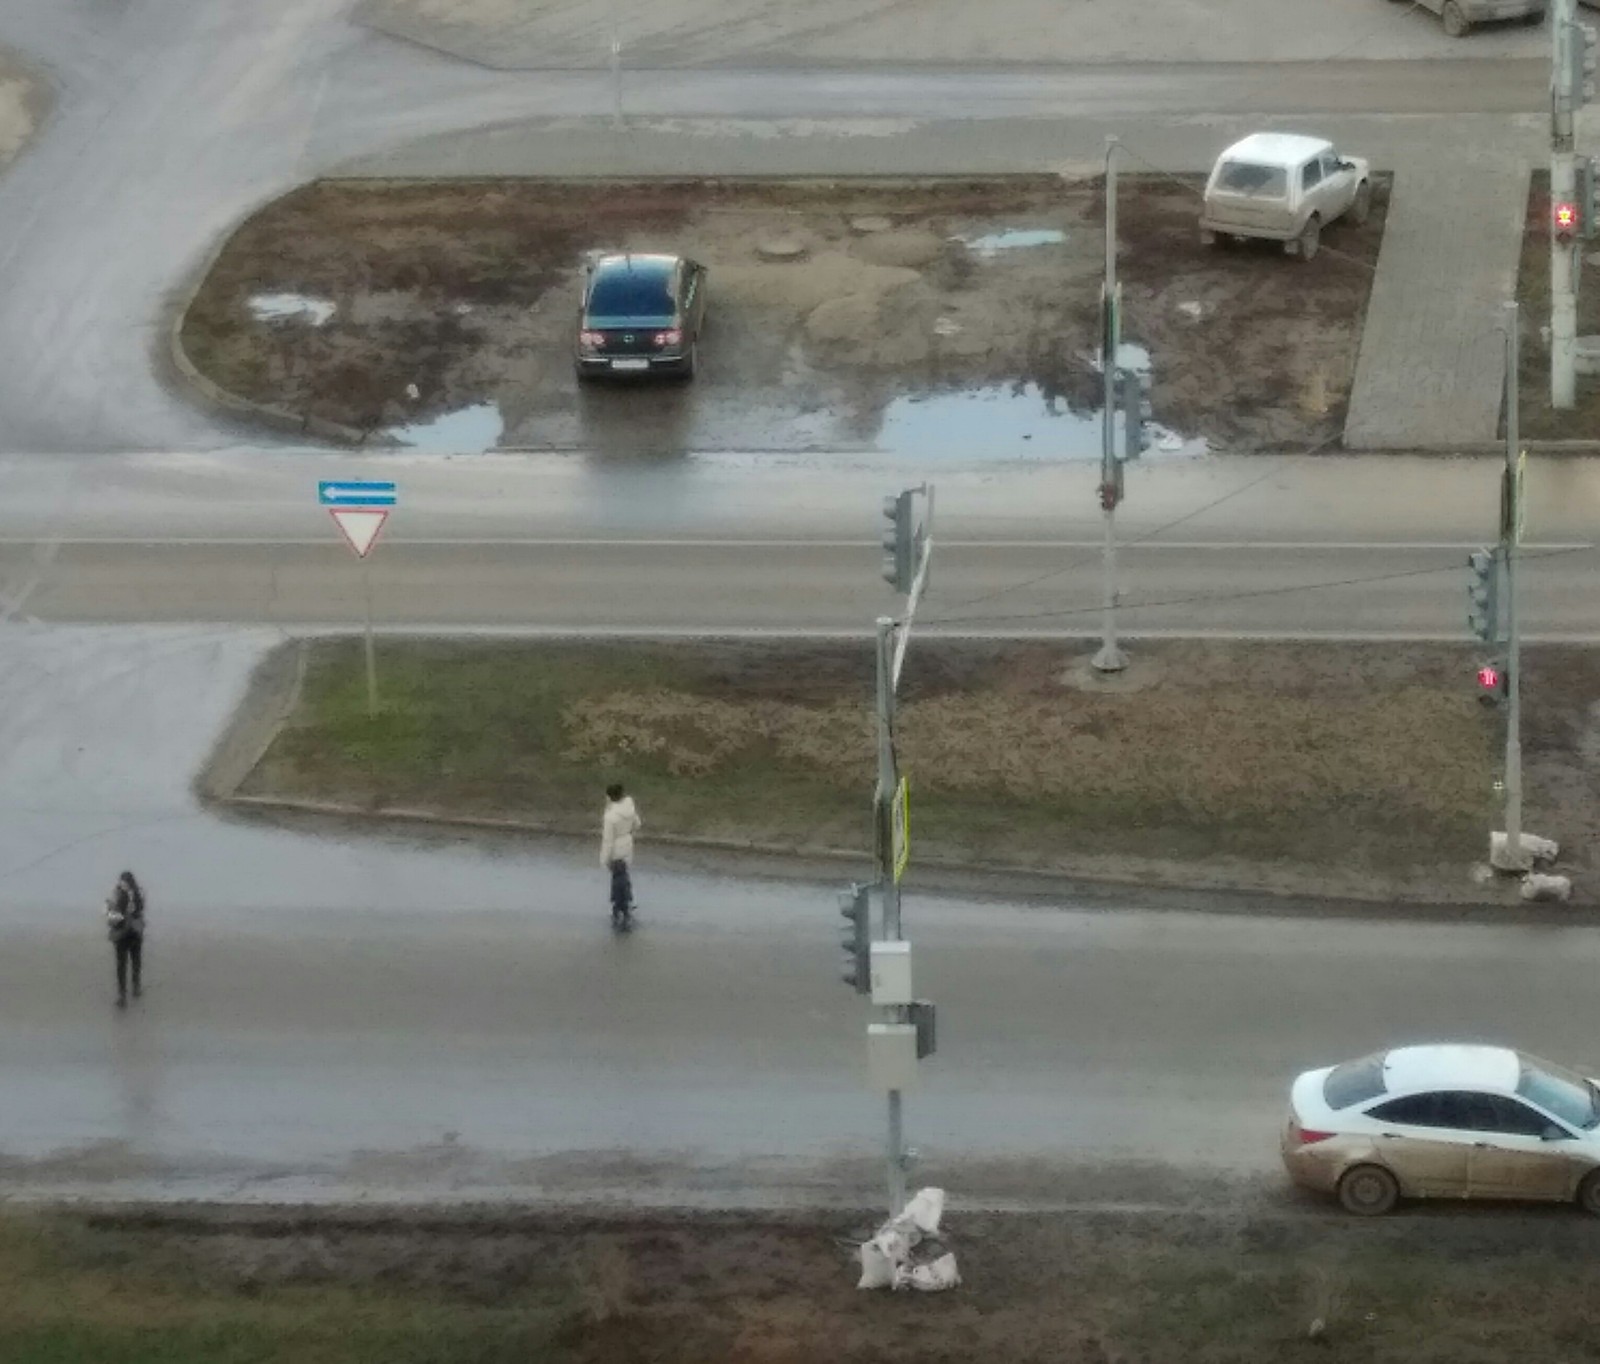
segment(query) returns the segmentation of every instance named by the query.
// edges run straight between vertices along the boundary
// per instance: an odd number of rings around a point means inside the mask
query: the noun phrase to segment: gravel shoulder
[[[1469,651],[1444,645],[1311,645],[1146,641],[1128,690],[1100,691],[1055,645],[920,643],[907,665],[897,746],[912,787],[914,874],[969,869],[1318,896],[1456,903],[1507,902],[1511,888],[1475,878],[1495,813],[1502,716],[1474,699]],[[865,649],[823,644],[544,644],[386,640],[381,650],[382,712],[368,719],[360,651],[352,641],[312,643],[299,704],[234,795],[246,801],[587,835],[597,789],[618,778],[640,793],[654,835],[775,853],[866,855],[872,770],[869,660]],[[1559,839],[1580,900],[1600,818],[1599,661],[1586,649],[1530,649],[1525,670],[1527,827]]]
[[[505,446],[661,457],[692,451],[886,450],[935,458],[1099,457],[1098,299],[1103,263],[1101,183],[1021,175],[987,180],[803,182],[317,182],[253,215],[227,242],[185,315],[177,341],[188,361],[210,383],[304,428],[340,428],[356,440],[459,452]],[[1389,196],[1382,182],[1366,225],[1337,224],[1316,261],[1304,264],[1268,243],[1210,250],[1198,244],[1198,179],[1125,177],[1119,205],[1126,365],[1149,368],[1156,442],[1150,455],[1328,445],[1341,431]],[[680,251],[709,266],[709,317],[693,385],[578,385],[572,371],[573,332],[586,251]],[[763,246],[793,245],[797,259],[765,260]]]

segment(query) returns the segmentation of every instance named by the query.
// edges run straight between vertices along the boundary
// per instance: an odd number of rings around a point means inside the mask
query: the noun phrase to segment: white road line
[[[878,541],[867,539],[806,539],[455,537],[411,537],[386,533],[385,546],[637,549],[878,549]],[[1274,553],[1319,551],[1361,553],[1388,551],[1404,552],[1469,551],[1486,543],[1484,539],[1451,541],[1173,541],[1131,539],[1119,545],[1119,552],[1140,550],[1269,552]],[[146,548],[265,547],[342,547],[336,536],[309,537],[189,537],[87,536],[45,541],[42,537],[0,536],[0,547],[52,543],[67,547],[121,546]],[[940,538],[941,551],[982,550],[1099,550],[1103,540],[953,540]],[[1521,545],[1525,553],[1585,552],[1598,548],[1595,542],[1528,542]]]

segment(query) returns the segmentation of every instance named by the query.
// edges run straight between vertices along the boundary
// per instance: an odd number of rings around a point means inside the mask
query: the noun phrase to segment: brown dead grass
[[[552,1364],[787,1364],[791,1361],[959,1364],[992,1357],[1013,1364],[1281,1364],[1314,1360],[1368,1364],[1500,1364],[1509,1358],[1591,1360],[1600,1341],[1600,1228],[1570,1211],[1404,1214],[1379,1225],[1291,1213],[1260,1217],[1181,1213],[1006,1216],[951,1213],[947,1225],[966,1282],[944,1295],[859,1293],[846,1244],[871,1217],[658,1214],[607,1218],[551,1213],[452,1216],[301,1211],[290,1215],[190,1208],[175,1217],[50,1218],[27,1232],[31,1249],[19,1255],[17,1223],[0,1224],[0,1347],[30,1364],[207,1364],[297,1360],[325,1364],[507,1364],[537,1359]],[[575,1287],[600,1262],[628,1265],[625,1295],[602,1293],[598,1312]],[[130,1304],[160,1302],[163,1310],[141,1318]],[[15,1304],[31,1304],[24,1325]]]
[[[1312,868],[1353,861],[1381,869],[1455,865],[1454,879],[1482,853],[1494,806],[1501,718],[1475,701],[1467,650],[1437,645],[1316,645],[1141,642],[1156,680],[1129,694],[1089,694],[1061,684],[1067,653],[1055,644],[958,644],[926,641],[908,665],[896,745],[911,787],[918,857],[1060,869],[1086,853],[1202,860],[1222,856]],[[868,801],[875,775],[868,650],[848,644],[569,644],[386,642],[381,662],[385,712],[367,719],[359,650],[344,641],[314,645],[302,706],[245,786],[245,794],[346,801],[367,809],[401,808],[517,820],[565,831],[591,833],[600,788],[621,778],[638,794],[655,834],[751,840],[796,849],[869,847]],[[1530,650],[1526,686],[1542,717],[1527,733],[1530,825],[1561,839],[1582,867],[1600,809],[1595,701],[1600,695],[1600,665],[1587,650]]]

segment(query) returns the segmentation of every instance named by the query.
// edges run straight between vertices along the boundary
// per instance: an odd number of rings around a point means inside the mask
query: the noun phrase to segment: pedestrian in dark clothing
[[[141,887],[131,871],[123,871],[119,877],[106,909],[109,937],[115,950],[118,1008],[127,1006],[129,969],[131,965],[133,995],[137,999],[142,993],[142,948],[146,925],[145,914],[145,898]]]

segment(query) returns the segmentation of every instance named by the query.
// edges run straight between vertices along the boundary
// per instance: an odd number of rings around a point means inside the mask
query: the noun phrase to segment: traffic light
[[[1113,389],[1116,408],[1123,418],[1123,438],[1122,459],[1136,459],[1150,444],[1146,422],[1151,415],[1149,375],[1142,372],[1118,368],[1113,375]]]
[[[1579,204],[1572,200],[1557,200],[1552,203],[1552,226],[1556,239],[1564,244],[1570,243],[1577,234],[1580,222]]]
[[[1575,110],[1592,99],[1596,93],[1597,43],[1596,30],[1586,25],[1574,23],[1566,27],[1567,42],[1565,53],[1567,64],[1567,82],[1571,109]]]
[[[882,537],[884,556],[882,575],[899,594],[910,594],[915,574],[915,554],[916,542],[914,518],[913,493],[908,490],[895,495],[886,496],[883,501],[883,514],[888,523]]]
[[[845,954],[841,967],[841,978],[859,994],[869,994],[871,989],[870,954],[870,895],[869,886],[853,883],[849,888],[840,892],[838,897],[839,911],[846,922],[840,929],[840,944]]]
[[[1495,705],[1505,699],[1509,692],[1509,671],[1503,663],[1491,661],[1480,664],[1476,671],[1479,700],[1487,705]]]
[[[1498,599],[1499,571],[1498,554],[1486,549],[1478,549],[1469,554],[1468,610],[1467,615],[1469,628],[1474,638],[1487,643],[1496,642],[1498,635],[1499,604]]]

